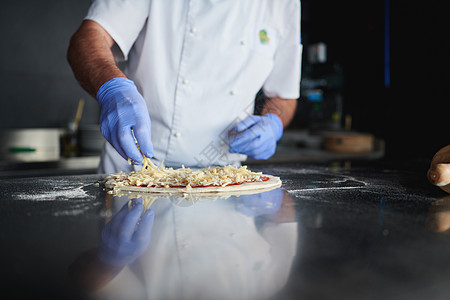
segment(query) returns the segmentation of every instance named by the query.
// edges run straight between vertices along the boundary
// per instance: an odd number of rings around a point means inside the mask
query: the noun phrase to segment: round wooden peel
[[[430,167],[427,174],[428,179],[432,184],[437,186],[446,192],[450,193],[450,144],[437,152],[430,163]]]

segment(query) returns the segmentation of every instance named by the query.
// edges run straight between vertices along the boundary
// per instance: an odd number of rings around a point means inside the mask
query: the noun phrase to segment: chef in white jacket
[[[114,0],[94,0],[82,24],[71,40],[68,51],[68,60],[79,83],[98,100],[101,108],[100,123],[101,131],[107,141],[102,156],[98,172],[105,173],[128,171],[138,167],[127,164],[128,157],[137,164],[144,159],[135,143],[136,139],[144,155],[153,159],[156,164],[164,161],[166,166],[179,166],[202,167],[212,165],[239,164],[248,156],[257,159],[266,159],[274,155],[277,142],[294,115],[299,91],[301,60],[300,27],[300,0],[272,0],[252,1],[230,0],[136,0],[132,1]],[[267,98],[261,115],[253,115],[255,95],[261,88]],[[119,60],[125,60],[125,69],[120,69],[115,63]]]

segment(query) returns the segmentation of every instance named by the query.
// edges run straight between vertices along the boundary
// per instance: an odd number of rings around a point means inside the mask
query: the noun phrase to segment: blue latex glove
[[[132,129],[142,151],[146,157],[153,157],[153,146],[151,140],[151,124],[146,102],[138,91],[133,81],[123,78],[115,78],[108,81],[101,86],[97,94],[98,101],[101,107],[100,122],[100,126],[102,134],[124,159],[130,158],[135,162],[142,162],[143,158],[142,155],[137,147],[132,133]]]
[[[273,190],[256,194],[248,195],[239,195],[240,202],[237,203],[236,208],[239,212],[249,216],[254,217],[262,215],[270,215],[276,213],[280,208],[282,202],[283,196],[283,192],[281,188],[278,188]]]
[[[101,235],[101,245],[98,254],[99,259],[109,265],[121,267],[130,264],[142,254],[148,247],[151,237],[151,231],[154,219],[154,214],[153,210],[149,209],[143,213],[144,207],[142,203],[136,203],[129,211],[128,204],[125,204],[122,208],[103,229]]]
[[[283,125],[279,117],[274,114],[269,113],[262,116],[253,115],[248,117],[236,126],[234,130],[238,133],[230,142],[230,148],[229,152],[245,154],[254,159],[262,159],[264,160],[270,158],[275,153],[277,141],[280,139],[283,133]]]

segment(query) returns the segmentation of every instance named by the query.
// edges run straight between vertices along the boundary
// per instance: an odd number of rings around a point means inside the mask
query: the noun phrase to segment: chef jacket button
[[[197,28],[195,27],[191,27],[190,32],[194,34],[195,33],[197,32]]]
[[[245,40],[241,40],[240,43],[240,45],[245,46],[243,45],[247,45],[246,44]]]
[[[230,93],[230,95],[235,95],[236,93],[236,91],[235,90],[231,90]]]
[[[178,138],[179,137],[181,136],[181,133],[179,132],[177,132],[173,135]]]
[[[182,82],[183,85],[187,85],[189,82],[187,79],[183,79]]]

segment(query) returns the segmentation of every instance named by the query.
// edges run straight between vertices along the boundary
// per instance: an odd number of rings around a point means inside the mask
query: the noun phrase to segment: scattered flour
[[[338,187],[340,186],[337,187],[325,187],[311,188],[295,189],[291,190],[287,190],[287,192],[293,194],[305,192],[328,191],[326,190],[336,190],[355,189],[360,189],[366,186],[346,186]]]
[[[20,193],[15,195],[15,198],[19,200],[25,200],[44,201],[65,200],[85,198],[89,196],[84,189],[83,191],[83,186],[78,186],[80,187],[75,187],[59,189],[50,191],[34,192]]]
[[[74,216],[82,214],[86,212],[89,208],[88,206],[87,208],[83,209],[76,209],[70,210],[58,211],[52,214],[55,216]]]
[[[306,186],[301,188],[293,189],[288,189],[287,192],[291,194],[295,194],[312,192],[323,191],[338,190],[359,189],[367,187],[369,183],[357,179],[350,176],[342,176],[342,178],[337,178],[330,180],[326,180],[322,182],[316,182],[316,184]]]

